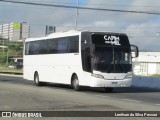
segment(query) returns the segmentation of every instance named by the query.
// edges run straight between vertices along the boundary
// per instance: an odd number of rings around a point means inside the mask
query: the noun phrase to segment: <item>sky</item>
[[[126,33],[130,39],[130,43],[138,46],[140,50],[155,51],[160,51],[160,15],[154,15],[134,13],[125,13],[105,11],[88,10],[84,10],[78,9],[77,26],[77,30],[101,31]],[[48,25],[52,26],[56,26],[56,30],[57,32],[75,29],[76,9],[61,8],[53,7],[48,7],[28,5],[9,3],[0,2],[0,24],[14,22],[26,22],[30,24],[31,32],[31,37],[41,37],[45,35],[45,26]],[[156,12],[160,13],[160,0],[79,0],[79,6],[82,7],[102,8],[109,9],[128,10],[139,11],[152,12]],[[13,0],[16,1],[33,2],[60,5],[77,6],[77,0]],[[157,37],[157,32],[159,34]]]

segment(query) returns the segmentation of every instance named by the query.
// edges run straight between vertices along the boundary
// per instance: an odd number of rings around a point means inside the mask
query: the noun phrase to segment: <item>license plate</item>
[[[117,82],[112,82],[113,85],[117,85],[119,83]]]

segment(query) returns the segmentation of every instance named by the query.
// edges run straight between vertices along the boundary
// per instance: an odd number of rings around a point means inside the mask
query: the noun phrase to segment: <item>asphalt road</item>
[[[160,111],[160,90],[158,90],[139,88],[134,87],[128,88],[118,88],[114,89],[114,91],[110,93],[105,93],[103,89],[84,88],[81,92],[77,92],[73,90],[68,86],[62,85],[48,84],[44,86],[39,87],[35,86],[34,85],[33,81],[30,81],[22,79],[22,77],[17,77],[1,76],[0,74],[0,111],[12,111],[10,110],[17,111],[31,111],[35,110],[42,111]],[[115,119],[119,119],[117,118],[112,118]],[[137,118],[140,119],[144,119],[142,118]]]

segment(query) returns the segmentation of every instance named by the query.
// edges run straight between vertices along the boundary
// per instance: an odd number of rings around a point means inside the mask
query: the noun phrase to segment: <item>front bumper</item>
[[[97,78],[92,76],[91,78],[90,87],[130,87],[132,82],[132,78],[117,80],[113,80],[107,79]]]

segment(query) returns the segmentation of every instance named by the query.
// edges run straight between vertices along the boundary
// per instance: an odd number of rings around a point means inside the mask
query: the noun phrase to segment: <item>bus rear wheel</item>
[[[40,86],[41,84],[41,82],[39,80],[39,76],[37,72],[36,72],[34,76],[34,82],[36,86]]]
[[[75,91],[80,91],[79,81],[77,76],[75,75],[74,74],[72,81],[72,86]]]

